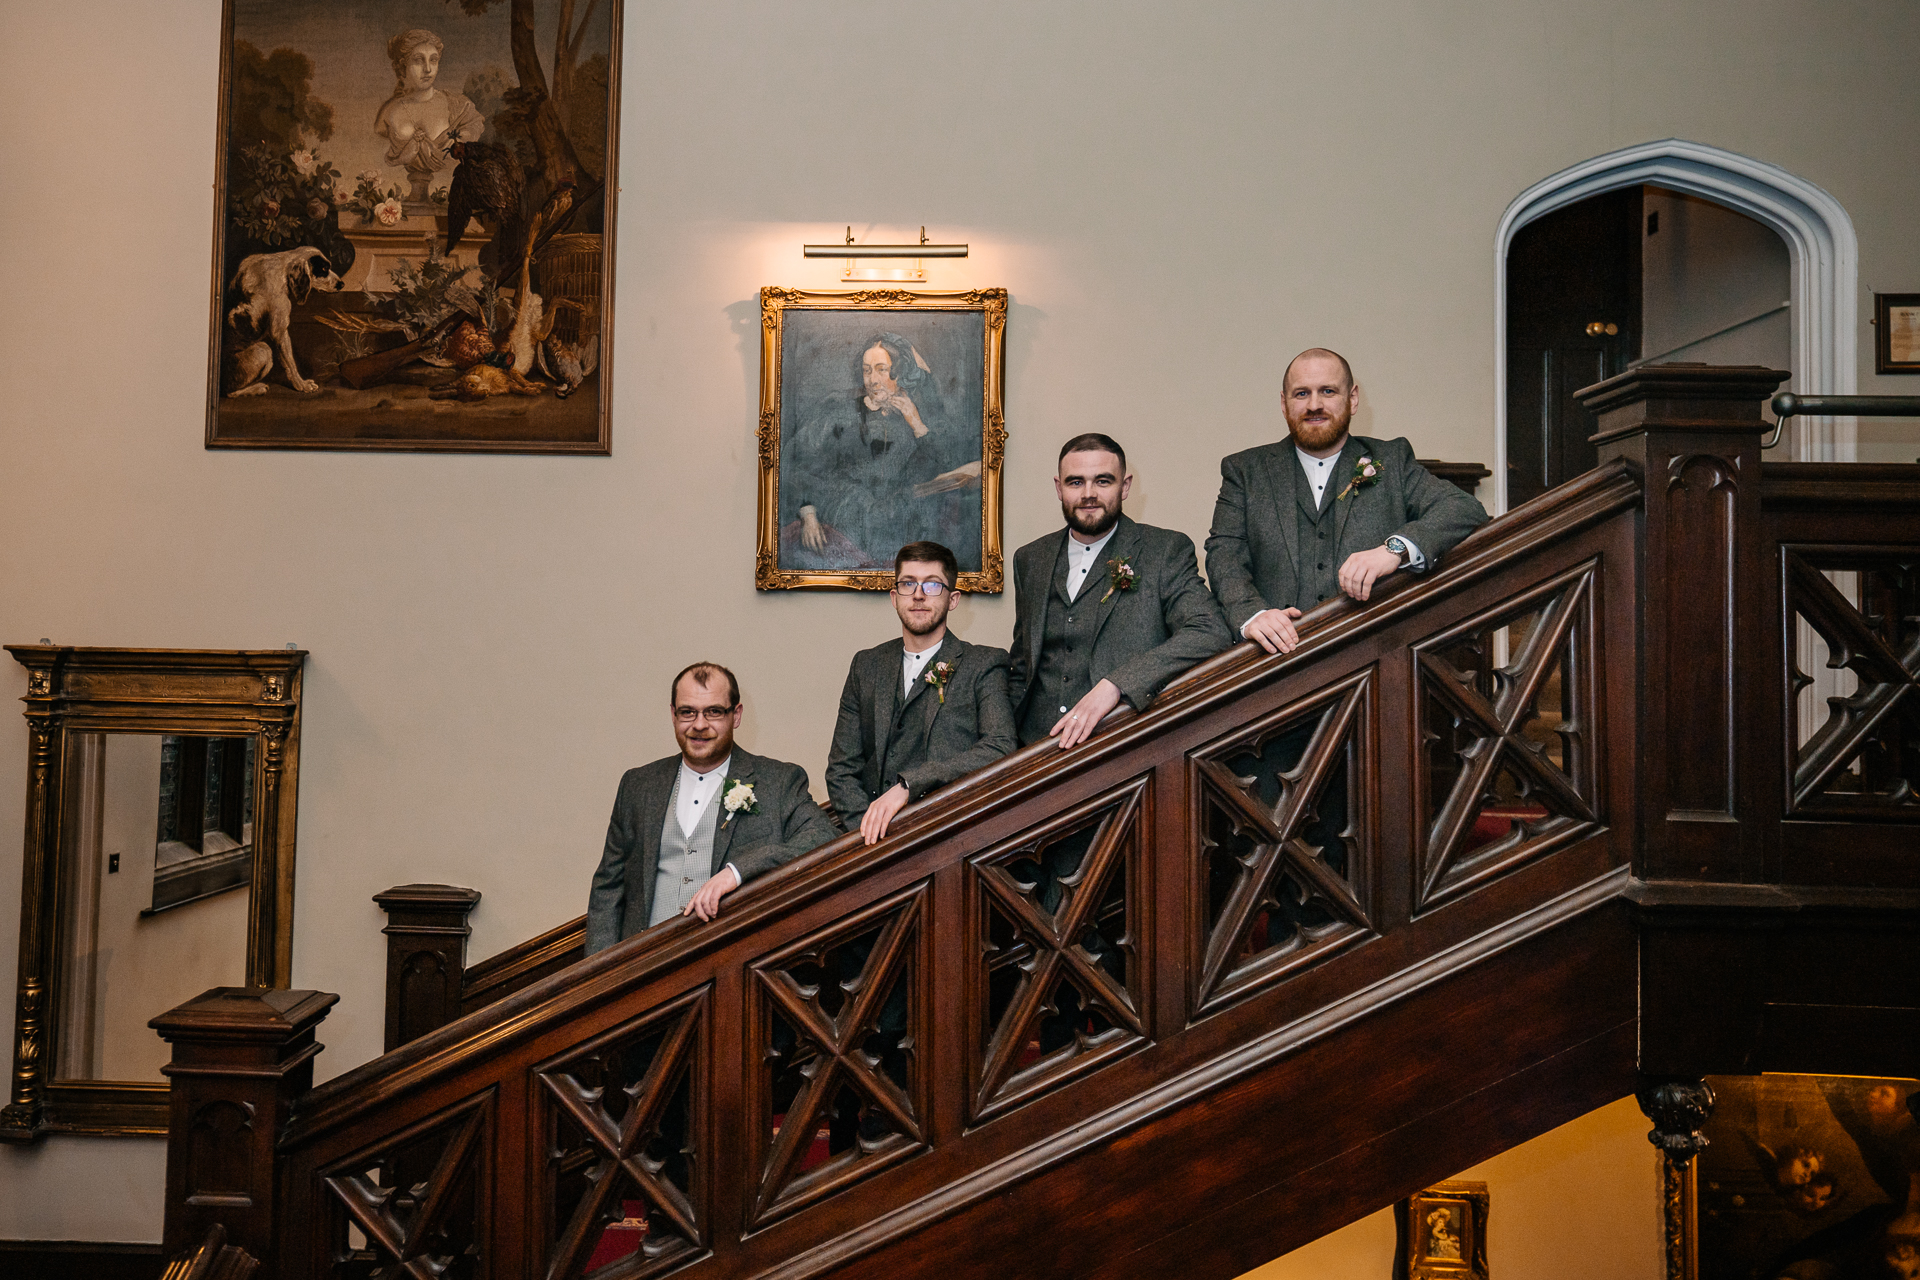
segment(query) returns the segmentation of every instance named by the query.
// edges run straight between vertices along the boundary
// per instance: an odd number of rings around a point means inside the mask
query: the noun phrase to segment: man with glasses
[[[970,644],[949,632],[947,621],[956,593],[956,554],[941,544],[923,541],[904,545],[895,556],[893,602],[901,624],[901,637],[855,654],[843,692],[825,774],[829,801],[849,828],[856,820],[868,846],[882,840],[899,809],[932,791],[1009,753],[1016,744],[1007,691],[1007,653],[1002,649]]]
[[[736,677],[718,664],[701,661],[683,670],[673,681],[669,708],[680,753],[626,772],[619,787],[602,858],[591,883],[585,949],[590,955],[650,926],[687,913],[708,921],[718,914],[721,899],[744,882],[835,838],[831,825],[811,796],[802,767],[753,755],[733,743],[743,712]]]

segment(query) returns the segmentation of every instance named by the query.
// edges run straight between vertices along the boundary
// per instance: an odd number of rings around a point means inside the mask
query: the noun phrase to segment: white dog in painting
[[[229,286],[246,298],[227,312],[227,369],[224,392],[229,396],[264,394],[268,388],[263,380],[272,369],[276,351],[288,385],[302,393],[318,391],[318,384],[304,377],[297,368],[289,336],[292,305],[305,300],[312,289],[339,291],[346,287],[319,248],[305,246],[277,253],[252,255],[242,260]]]

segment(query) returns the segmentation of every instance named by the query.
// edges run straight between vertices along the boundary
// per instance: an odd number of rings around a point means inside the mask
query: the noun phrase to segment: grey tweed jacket
[[[1130,706],[1141,711],[1174,676],[1233,643],[1199,572],[1194,544],[1186,534],[1136,522],[1122,514],[1102,560],[1127,559],[1138,577],[1132,590],[1108,592],[1110,572],[1104,563],[1089,574],[1079,594],[1096,602],[1095,631],[1090,665],[1094,679],[1110,679]],[[1016,618],[1010,654],[1009,695],[1016,725],[1020,724],[1035,684],[1056,562],[1064,553],[1068,532],[1065,527],[1021,547],[1014,555]]]
[[[929,673],[940,661],[954,664],[954,673],[942,691],[920,679],[903,695],[903,641],[897,638],[854,655],[843,691],[825,775],[829,801],[850,828],[873,801],[897,783],[905,783],[911,800],[917,801],[930,791],[1009,754],[1017,744],[1007,692],[1007,653],[999,648],[969,644],[949,632],[922,670]]]
[[[1206,545],[1208,573],[1214,593],[1234,634],[1255,614],[1267,608],[1310,608],[1320,601],[1302,598],[1297,493],[1312,494],[1290,439],[1233,454],[1221,461],[1222,483]],[[1437,478],[1416,463],[1411,442],[1350,436],[1328,485],[1344,490],[1360,458],[1370,456],[1385,467],[1379,480],[1333,502],[1334,554],[1338,563],[1355,552],[1377,547],[1396,532],[1415,545],[1432,568],[1488,515],[1479,502],[1452,484]]]
[[[648,927],[661,838],[680,758],[677,754],[627,771],[621,779],[608,829],[603,856],[591,882],[585,941],[585,952],[590,955]],[[725,789],[740,781],[755,786],[756,812],[722,815],[714,843],[710,875],[732,862],[745,882],[835,838],[835,831],[810,794],[806,772],[799,766],[754,755],[734,746]]]

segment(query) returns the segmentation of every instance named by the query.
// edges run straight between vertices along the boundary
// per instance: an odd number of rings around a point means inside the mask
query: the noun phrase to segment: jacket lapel
[[[902,712],[913,705],[923,692],[937,692],[927,683],[926,676],[932,673],[933,665],[940,661],[950,659],[957,642],[950,633],[943,637],[939,646],[921,669],[921,673],[911,688],[905,692]],[[903,680],[901,671],[897,668],[895,674],[897,682]],[[900,685],[896,683],[895,692],[900,692]],[[940,705],[940,699],[936,696],[935,706]]]
[[[716,827],[712,865],[716,870],[725,864],[735,829],[744,814],[729,814],[724,805],[725,794],[737,782],[754,783],[757,758],[735,746],[727,778],[721,783],[720,792],[714,802],[720,806],[715,816]]]
[[[644,910],[641,914],[640,927],[645,927],[652,908],[652,895],[659,863],[659,852],[665,821],[673,820],[672,803],[681,760],[677,756],[672,759],[672,767],[647,780],[646,788],[638,799],[640,854],[639,868],[640,880],[637,890],[644,901]],[[629,878],[629,887],[634,889],[633,880]]]
[[[1269,474],[1266,489],[1272,496],[1272,503],[1264,514],[1276,523],[1291,566],[1295,567],[1296,577],[1299,560],[1298,531],[1299,521],[1293,510],[1305,488],[1302,470],[1291,437],[1277,445],[1264,460]]]
[[[1037,687],[1040,658],[1046,622],[1046,612],[1061,558],[1065,555],[1065,543],[1068,536],[1065,526],[1053,537],[1051,554],[1042,553],[1035,568],[1041,571],[1032,583],[1035,589],[1027,593],[1027,616],[1025,622],[1029,639],[1029,652],[1027,656],[1028,688]]]
[[[1349,436],[1328,483],[1329,497],[1335,508],[1333,545],[1337,555],[1342,545],[1342,538],[1349,514],[1364,493],[1365,489],[1355,489],[1343,500],[1338,500],[1338,493],[1349,484],[1357,461],[1368,452],[1357,437]]]
[[[1102,595],[1092,597],[1096,611],[1091,643],[1096,644],[1101,630],[1124,593],[1114,588],[1106,564],[1100,564],[1097,572],[1090,571],[1081,591],[1084,597],[1097,589]],[[1102,553],[1102,561],[1111,562],[1136,554],[1139,550],[1140,538],[1137,524],[1122,514],[1113,537]],[[1142,571],[1135,565],[1136,575]]]

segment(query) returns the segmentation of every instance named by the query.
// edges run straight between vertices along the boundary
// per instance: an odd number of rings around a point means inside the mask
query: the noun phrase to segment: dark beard
[[[944,613],[935,616],[923,625],[917,624],[909,618],[902,617],[903,629],[909,634],[918,637],[926,636],[943,624],[946,620]]]
[[[1116,525],[1121,513],[1118,505],[1110,511],[1104,509],[1098,523],[1089,528],[1084,522],[1087,517],[1083,516],[1076,506],[1063,504],[1063,512],[1068,526],[1084,538],[1097,539]]]

